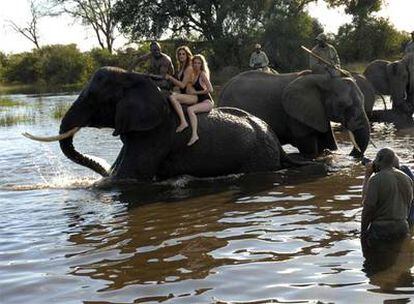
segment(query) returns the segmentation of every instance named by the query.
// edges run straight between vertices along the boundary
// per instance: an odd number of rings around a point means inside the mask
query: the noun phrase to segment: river
[[[339,130],[335,131],[340,149],[333,154],[328,176],[315,178],[276,173],[236,175],[212,179],[179,178],[159,183],[134,185],[100,191],[91,187],[100,176],[71,162],[61,153],[58,143],[45,144],[28,140],[20,134],[27,131],[39,135],[53,135],[58,132],[59,121],[50,115],[57,104],[71,104],[77,95],[10,95],[11,99],[20,101],[20,106],[2,110],[0,114],[28,112],[32,119],[0,127],[0,302],[5,304],[20,303],[295,303],[386,303],[407,303],[414,298],[414,245],[409,242],[401,249],[379,258],[363,256],[359,239],[361,207],[361,189],[364,167],[347,156],[352,147],[345,133]],[[81,152],[105,158],[111,164],[122,146],[118,137],[113,137],[109,129],[82,129],[73,143]],[[414,129],[397,131],[391,125],[374,124],[372,138],[378,147],[393,146],[403,163],[413,167]],[[370,145],[365,155],[373,158],[377,149]]]

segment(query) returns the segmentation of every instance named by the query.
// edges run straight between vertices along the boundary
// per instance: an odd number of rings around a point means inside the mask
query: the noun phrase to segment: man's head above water
[[[376,170],[388,169],[393,167],[398,168],[399,166],[399,160],[397,156],[392,149],[388,148],[383,148],[378,151],[374,161],[375,165],[379,168]]]

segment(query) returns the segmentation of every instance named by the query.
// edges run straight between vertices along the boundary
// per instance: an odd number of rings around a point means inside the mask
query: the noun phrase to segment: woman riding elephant
[[[311,157],[319,155],[326,149],[333,150],[337,148],[336,142],[331,129],[330,121],[341,123],[346,128],[350,131],[355,146],[350,155],[360,157],[367,148],[370,136],[369,122],[365,113],[362,93],[352,78],[333,77],[327,74],[296,73],[272,75],[250,71],[237,75],[226,84],[221,93],[219,102],[220,106],[231,106],[240,108],[266,121],[279,138],[282,144],[290,143],[298,148],[301,153]]]
[[[98,70],[62,119],[59,136],[51,138],[40,138],[25,134],[33,139],[44,140],[59,140],[63,153],[74,162],[87,167],[104,176],[109,176],[115,179],[151,180],[155,178],[162,179],[184,174],[202,177],[223,175],[233,173],[277,170],[283,166],[282,162],[288,160],[277,139],[264,122],[242,110],[231,108],[214,109],[209,113],[199,114],[199,130],[201,137],[198,144],[190,147],[186,145],[191,135],[188,129],[178,134],[175,131],[178,124],[178,118],[167,99],[161,93],[148,76],[135,73],[129,73],[117,68],[106,67]],[[81,127],[114,128],[113,135],[120,135],[123,146],[115,162],[109,170],[95,160],[76,151],[73,145],[73,136]]]

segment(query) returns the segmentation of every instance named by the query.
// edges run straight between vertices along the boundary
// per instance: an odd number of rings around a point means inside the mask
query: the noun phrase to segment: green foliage
[[[38,52],[41,59],[40,63],[42,70],[41,78],[48,84],[56,85],[57,84],[75,83],[86,79],[86,72],[84,62],[84,56],[77,48],[75,44],[71,44],[67,45],[55,45],[42,47]]]
[[[79,83],[86,80],[90,71],[85,63],[85,55],[78,50],[74,43],[69,45],[55,45],[45,46],[40,49],[35,49],[31,52],[16,54],[11,55],[7,57],[6,64],[3,75],[5,81],[9,83],[18,82],[16,83],[34,84],[42,86]]]
[[[40,59],[37,53],[33,52],[24,52],[26,53],[13,54],[8,57],[6,67],[5,66],[3,77],[8,82],[22,82],[31,84],[41,77],[41,73]]]
[[[5,113],[4,115],[0,115],[0,126],[9,126],[27,123],[32,123],[34,122],[36,117],[34,112],[29,112],[31,113]]]
[[[301,13],[296,15],[277,15],[267,24],[263,39],[265,50],[267,53],[272,66],[279,72],[284,72],[302,70],[308,68],[308,54],[301,49],[301,44],[310,48],[313,46],[316,35],[323,31],[322,26],[316,20],[312,18],[306,13]]]
[[[354,19],[354,23],[360,23],[367,19],[371,14],[380,10],[385,1],[383,0],[363,0],[365,1],[357,0],[326,0],[327,3],[332,6],[345,6],[345,13],[352,15]]]
[[[20,106],[21,104],[21,102],[10,99],[6,97],[1,97],[0,100],[0,107],[9,107]]]
[[[60,120],[66,113],[70,107],[72,105],[69,103],[58,103],[53,107],[52,111],[52,115],[54,119]]]
[[[114,15],[120,22],[122,31],[133,39],[152,38],[158,38],[165,33],[172,33],[171,38],[186,37],[193,34],[195,39],[201,42],[205,42],[201,50],[208,58],[213,69],[229,65],[243,65],[252,49],[245,50],[246,45],[253,45],[257,40],[263,31],[263,26],[274,15],[281,11],[289,12],[294,15],[300,12],[304,5],[315,0],[279,0],[275,1],[259,0],[206,0],[202,1],[184,0],[165,0],[161,1],[145,0],[124,0],[118,2],[115,8]]]
[[[374,18],[370,17],[364,23],[356,25],[354,24],[346,24],[340,27],[336,39],[338,52],[342,60],[346,62],[355,61],[368,61],[378,59],[394,58],[399,56],[402,50],[403,43],[408,39],[408,36],[396,30],[387,19],[381,18]]]

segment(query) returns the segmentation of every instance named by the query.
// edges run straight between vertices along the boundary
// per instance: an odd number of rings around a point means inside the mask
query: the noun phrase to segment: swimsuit
[[[179,88],[181,94],[186,94],[186,87],[182,88]],[[184,78],[184,71],[182,71],[181,75],[179,77],[179,81],[182,82]]]
[[[212,101],[212,99],[209,93],[207,94],[203,94],[197,95],[198,101],[198,103],[202,102],[206,100],[208,100]],[[196,91],[201,91],[206,90],[201,86],[200,82],[200,78],[201,72],[193,86]]]

